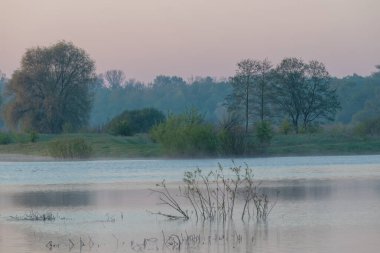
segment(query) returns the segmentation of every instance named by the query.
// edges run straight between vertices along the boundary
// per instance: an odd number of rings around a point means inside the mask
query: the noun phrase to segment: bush
[[[12,138],[11,134],[7,133],[4,133],[0,132],[0,145],[3,145],[8,144],[12,142]]]
[[[111,120],[106,126],[106,129],[110,134],[115,135],[130,136],[137,133],[145,133],[149,132],[152,127],[164,121],[165,117],[163,113],[153,108],[144,108],[146,109],[139,110],[125,111]]]
[[[284,119],[286,120],[282,121],[281,125],[279,127],[279,132],[282,134],[288,135],[292,130],[292,126],[288,119]]]
[[[272,128],[270,123],[266,121],[263,121],[256,124],[255,131],[256,137],[260,143],[261,144],[269,144],[271,140],[273,137],[273,133]]]
[[[57,140],[50,142],[48,148],[49,148],[49,152],[52,157],[63,159],[83,159],[88,158],[90,157],[92,153],[92,149],[91,145],[81,138],[76,138],[78,139],[65,139]]]
[[[374,119],[366,120],[356,125],[354,129],[354,133],[357,135],[364,136],[379,136],[380,134],[380,118],[378,118]]]
[[[38,140],[39,136],[37,132],[33,131],[31,133],[30,131],[29,138],[30,142],[34,143]]]
[[[244,129],[240,126],[240,122],[239,117],[233,114],[230,114],[225,117],[219,122],[218,133],[218,140],[219,152],[225,155],[242,155],[248,151],[247,141],[248,139]]]
[[[208,155],[216,153],[217,141],[216,135],[212,126],[204,122],[203,116],[199,114],[196,110],[191,110],[183,114],[169,116],[166,121],[154,127],[151,132],[152,139],[162,144],[165,150],[169,153],[175,155]]]

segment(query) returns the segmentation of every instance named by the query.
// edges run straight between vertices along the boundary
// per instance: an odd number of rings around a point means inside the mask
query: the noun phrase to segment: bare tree
[[[248,133],[248,129],[251,118],[253,106],[253,98],[254,92],[255,76],[258,70],[257,62],[251,59],[247,59],[240,61],[237,65],[236,75],[231,78],[232,92],[226,99],[226,104],[229,111],[240,115],[242,111],[245,124],[245,132]]]
[[[113,89],[118,88],[119,88],[124,84],[126,77],[125,73],[121,70],[109,70],[105,73],[104,77],[107,82],[109,87]]]
[[[245,126],[245,132],[248,132],[249,125],[252,121],[254,115],[259,115],[262,122],[269,113],[267,97],[269,96],[269,86],[272,68],[272,64],[266,59],[261,61],[259,60],[246,59],[241,61],[237,64],[238,68],[235,75],[231,79],[232,89],[233,87],[232,93],[227,97],[226,102],[229,111],[239,115],[243,115]]]
[[[255,77],[256,81],[257,93],[259,98],[259,102],[258,104],[259,108],[259,112],[260,118],[262,122],[264,121],[265,117],[270,115],[267,98],[270,96],[271,89],[270,88],[270,84],[272,72],[272,66],[271,62],[266,59],[265,60],[256,62],[258,68]]]

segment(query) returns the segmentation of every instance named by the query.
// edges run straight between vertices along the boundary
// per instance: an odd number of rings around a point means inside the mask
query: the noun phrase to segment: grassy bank
[[[49,143],[59,140],[81,138],[91,145],[92,149],[92,158],[125,158],[148,157],[158,157],[162,155],[160,147],[158,144],[154,143],[145,135],[138,135],[131,137],[114,136],[106,134],[82,134],[43,135],[39,135],[38,141],[33,143],[24,141],[14,142],[4,145],[0,145],[0,154],[20,154],[25,155],[46,156],[50,156],[49,147]]]
[[[340,134],[333,134],[320,133],[316,134],[292,135],[276,135],[273,139],[271,145],[267,148],[266,154],[272,156],[306,155],[343,155],[366,154],[380,154],[380,137],[365,137]]]
[[[49,143],[57,140],[81,138],[91,145],[92,149],[92,153],[91,158],[102,158],[109,159],[114,158],[118,159],[125,158],[149,158],[166,157],[160,144],[152,142],[147,135],[138,135],[130,137],[114,136],[106,134],[79,134],[45,135],[39,135],[37,142],[28,142],[28,135],[14,135],[12,143],[0,145],[0,154],[14,154],[40,156],[50,156]],[[335,134],[319,133],[317,134],[283,135],[275,135],[269,147],[260,155],[269,156],[313,155],[342,155],[365,154],[380,154],[380,137],[364,137],[341,134]]]

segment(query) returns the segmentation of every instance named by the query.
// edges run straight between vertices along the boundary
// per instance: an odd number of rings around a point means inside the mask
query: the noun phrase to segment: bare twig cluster
[[[169,191],[166,185],[166,183],[164,179],[161,183],[156,185],[159,189],[151,189],[151,191],[158,194],[159,195],[160,203],[158,204],[168,206],[178,214],[175,214],[175,215],[163,213],[162,212],[154,213],[156,214],[164,216],[170,219],[182,219],[187,220],[190,218],[187,211],[183,209],[179,203],[176,199]]]
[[[19,220],[36,221],[53,221],[57,218],[56,217],[52,212],[39,213],[38,211],[34,211],[32,210],[28,212],[21,216],[18,215],[14,216],[10,216],[11,219],[15,220]]]
[[[191,212],[183,208],[178,200],[169,191],[164,181],[157,185],[160,189],[151,191],[159,194],[161,204],[167,205],[176,212],[176,215],[168,214],[160,212],[156,214],[165,216],[171,219],[181,219],[188,220],[192,216],[189,214],[194,214],[196,220],[218,220],[225,221],[228,219],[232,220],[236,212],[241,212],[240,216],[242,220],[255,217],[259,220],[266,220],[274,205],[269,208],[269,200],[268,196],[260,191],[260,183],[256,183],[253,178],[253,171],[246,165],[244,168],[240,166],[234,166],[229,169],[228,174],[219,163],[218,169],[205,174],[198,168],[196,170],[185,172],[183,181],[185,185],[179,187],[179,192],[178,196],[185,198],[191,208]],[[238,211],[235,211],[238,200],[243,202]]]

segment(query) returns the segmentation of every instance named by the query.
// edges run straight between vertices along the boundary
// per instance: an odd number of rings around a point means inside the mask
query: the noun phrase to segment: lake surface
[[[76,162],[0,162],[0,252],[195,252],[378,252],[380,245],[380,156],[331,156],[329,157],[299,157],[235,159],[234,163],[243,166],[247,165],[253,169],[256,178],[262,182],[260,188],[270,196],[271,203],[276,203],[266,223],[254,220],[243,222],[236,216],[233,222],[227,224],[187,221],[169,221],[162,217],[149,213],[161,211],[163,207],[159,206],[157,196],[148,191],[164,178],[170,183],[181,182],[184,172],[198,167],[204,171],[215,170],[219,163],[226,169],[234,164],[229,159],[177,160],[131,160]],[[28,214],[52,213],[54,220],[36,221],[23,220]]]

